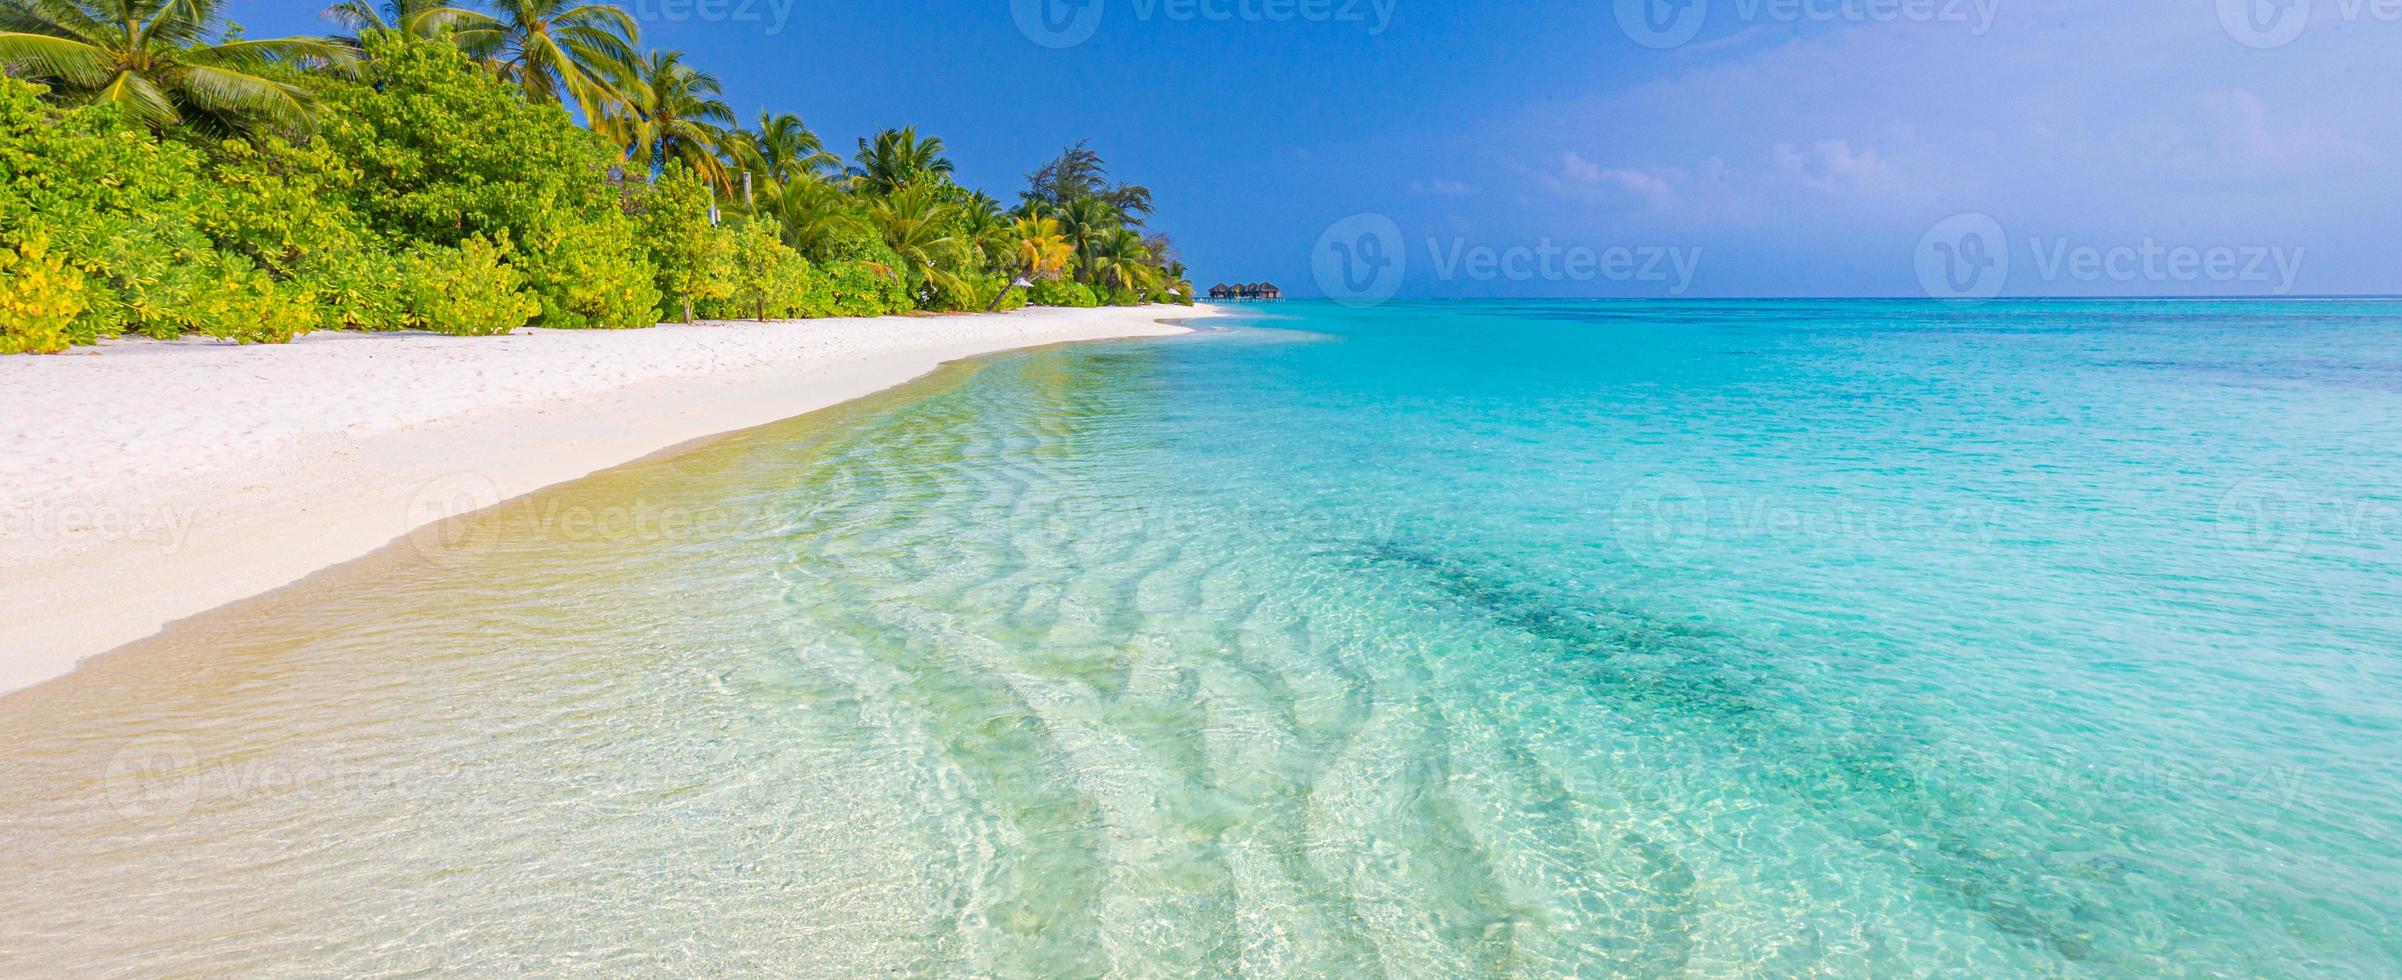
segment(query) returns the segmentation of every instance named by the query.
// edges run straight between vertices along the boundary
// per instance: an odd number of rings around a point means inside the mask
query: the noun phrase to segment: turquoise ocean
[[[560,487],[267,597],[225,608],[0,705],[0,975],[551,973],[1088,976],[2392,976],[2402,972],[2402,302],[1526,302],[1260,305],[1183,337],[1045,348],[958,365],[890,393]]]

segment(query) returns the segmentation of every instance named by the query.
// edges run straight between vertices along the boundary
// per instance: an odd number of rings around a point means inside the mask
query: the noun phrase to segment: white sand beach
[[[317,570],[364,556],[421,526],[705,437],[808,413],[907,381],[959,357],[1060,342],[1174,334],[1170,321],[1212,315],[1208,308],[1032,309],[1005,314],[670,325],[635,331],[526,330],[494,338],[318,333],[285,345],[120,341],[55,356],[0,357],[0,634],[0,693],[67,673],[81,659],[151,635],[169,622],[291,583]]]

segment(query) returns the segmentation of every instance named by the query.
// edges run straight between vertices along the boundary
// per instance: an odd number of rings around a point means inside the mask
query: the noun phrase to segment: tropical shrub
[[[886,244],[881,234],[860,215],[849,215],[850,220],[826,222],[825,229],[810,249],[804,251],[805,257],[824,266],[849,261],[861,261],[879,264],[889,268],[897,268],[902,264],[900,256]]]
[[[0,353],[55,353],[77,342],[90,343],[90,337],[77,339],[71,330],[88,302],[85,277],[49,249],[45,238],[37,236],[0,249]]]
[[[476,236],[455,247],[429,244],[418,244],[404,260],[402,275],[406,284],[406,321],[410,326],[450,335],[475,336],[506,334],[541,312],[541,302],[525,288],[525,277],[507,261],[509,247]]]
[[[54,110],[40,103],[43,88],[0,76],[0,247],[17,248],[36,240],[83,275],[88,287],[85,304],[66,334],[80,343],[134,329],[156,336],[174,337],[194,318],[220,323],[219,316],[194,316],[178,304],[212,294],[213,246],[197,225],[197,216],[212,208],[197,151],[183,145],[158,141],[112,104]]]
[[[725,280],[729,288],[725,297],[706,306],[712,318],[782,319],[805,315],[816,304],[810,293],[822,290],[822,285],[801,255],[781,242],[776,231],[765,222],[737,218],[722,229],[731,247]]]
[[[401,330],[411,325],[407,310],[406,259],[381,252],[365,250],[317,253],[304,260],[295,272],[295,282],[312,294],[315,329],[371,331]]]
[[[208,174],[217,204],[198,215],[199,225],[220,251],[244,256],[287,287],[286,294],[308,300],[295,308],[311,310],[308,328],[384,331],[406,326],[400,264],[351,204],[360,175],[320,139],[296,144],[276,135],[252,140],[222,140],[209,147]]]
[[[694,316],[694,306],[727,299],[733,294],[729,277],[735,244],[733,236],[709,221],[710,192],[701,179],[679,164],[673,164],[653,184],[627,183],[626,208],[636,222],[639,240],[654,271],[656,287],[665,305],[662,315],[675,315],[688,323]]]
[[[892,266],[864,261],[846,261],[825,267],[829,300],[829,315],[851,317],[872,317],[907,311],[913,308],[906,284]]]
[[[997,305],[989,308],[995,311],[1002,312],[1025,308],[1030,305],[1030,300],[1026,290],[1018,288],[1010,288],[1001,298]]]
[[[228,139],[207,146],[207,169],[214,200],[196,216],[201,229],[219,249],[244,256],[282,280],[296,278],[304,267],[378,247],[364,221],[350,206],[359,173],[343,161],[324,140],[296,144],[275,135],[256,140]]]
[[[634,222],[620,214],[580,222],[563,222],[549,227],[529,230],[521,241],[519,264],[525,273],[527,285],[540,302],[540,325],[556,328],[643,328],[658,323],[661,293],[656,284],[656,273],[636,243]]]
[[[1101,301],[1092,288],[1084,283],[1063,279],[1037,279],[1028,291],[1028,300],[1031,305],[1044,306],[1089,308],[1101,305]]]
[[[655,324],[661,291],[612,179],[620,160],[603,139],[576,125],[559,105],[532,103],[449,43],[373,31],[364,41],[369,59],[359,81],[328,81],[320,139],[359,173],[351,202],[373,230],[404,248],[425,244],[456,246],[475,236],[516,243],[516,263],[539,302],[543,325],[558,327],[634,327]]]
[[[271,276],[238,256],[212,252],[205,254],[183,274],[167,279],[155,292],[143,294],[156,297],[159,312],[145,321],[144,328],[161,337],[193,332],[243,343],[282,343],[309,328],[311,319],[305,312],[309,299],[305,290],[281,285]]]

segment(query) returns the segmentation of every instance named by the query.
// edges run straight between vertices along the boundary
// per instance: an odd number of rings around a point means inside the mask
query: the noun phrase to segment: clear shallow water
[[[998,358],[880,398],[598,477],[493,513],[454,533],[233,608],[0,705],[0,974],[655,970],[1042,975],[1324,974],[2393,975],[2402,956],[2402,303],[1900,304],[1896,303],[1283,305],[1257,327],[1179,340],[1063,348]]]

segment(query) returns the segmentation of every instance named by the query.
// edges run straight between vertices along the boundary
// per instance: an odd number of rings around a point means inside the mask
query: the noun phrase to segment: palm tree
[[[315,64],[347,69],[355,57],[341,45],[321,37],[223,40],[219,0],[0,0],[0,64],[17,64],[25,75],[50,83],[68,99],[123,105],[132,117],[158,129],[191,120],[222,131],[242,132],[261,121],[293,131],[312,127],[314,102],[309,92],[290,77],[274,71],[277,66]]]
[[[1078,278],[1093,282],[1093,273],[1098,256],[1096,246],[1113,232],[1122,229],[1123,225],[1115,208],[1100,198],[1088,195],[1073,199],[1059,209],[1058,219],[1062,232],[1073,246],[1078,262]]]
[[[962,294],[967,290],[956,272],[971,261],[972,246],[958,234],[959,207],[943,202],[934,186],[917,182],[870,204],[869,216],[889,247],[899,254],[908,268],[909,279],[921,299],[932,300],[936,293]]]
[[[732,109],[714,96],[722,90],[718,77],[683,64],[681,52],[652,52],[620,88],[625,101],[595,128],[623,142],[646,172],[654,172],[678,160],[721,191],[732,192],[731,173],[722,156],[734,142]]]
[[[1035,278],[1058,278],[1066,272],[1074,253],[1074,247],[1062,233],[1057,219],[1048,217],[1027,217],[1018,219],[1012,227],[1012,233],[1017,242],[1014,257],[1015,270],[1021,274]]]
[[[489,25],[492,18],[482,13],[448,5],[440,0],[342,0],[324,11],[322,16],[348,29],[353,33],[335,39],[355,47],[360,46],[363,35],[370,31],[395,31],[419,37],[432,37],[444,29],[467,25]]]
[[[609,115],[615,104],[624,100],[617,86],[638,71],[634,47],[637,30],[633,17],[622,8],[606,3],[575,0],[492,0],[493,15],[454,27],[453,39],[464,49],[494,65],[500,77],[519,86],[528,99],[540,103],[557,103],[572,99],[588,121],[596,123]]]
[[[839,159],[825,150],[818,136],[807,127],[799,116],[788,113],[777,114],[761,111],[757,129],[742,133],[736,149],[744,165],[753,168],[764,179],[779,184],[806,177],[814,177],[838,165]]]
[[[1153,253],[1140,234],[1122,226],[1096,242],[1093,269],[1094,282],[1146,295],[1158,292],[1161,278],[1160,270],[1153,263]]]
[[[772,186],[756,205],[761,212],[773,215],[780,222],[784,243],[813,260],[824,260],[834,242],[875,233],[867,221],[857,210],[852,199],[838,188],[816,177],[804,176]]]
[[[943,143],[939,137],[918,138],[914,126],[896,130],[885,130],[877,134],[872,143],[866,138],[859,139],[852,176],[868,193],[889,195],[907,186],[932,178],[947,179],[954,171],[953,163],[945,157]]]
[[[1190,280],[1187,267],[1180,261],[1172,261],[1160,269],[1161,281],[1161,292],[1181,298],[1188,303],[1194,298],[1195,288]]]
[[[956,201],[961,217],[961,225],[967,237],[978,251],[981,266],[994,269],[1010,267],[1019,242],[1013,234],[1012,221],[994,198],[980,191],[966,191]]]

